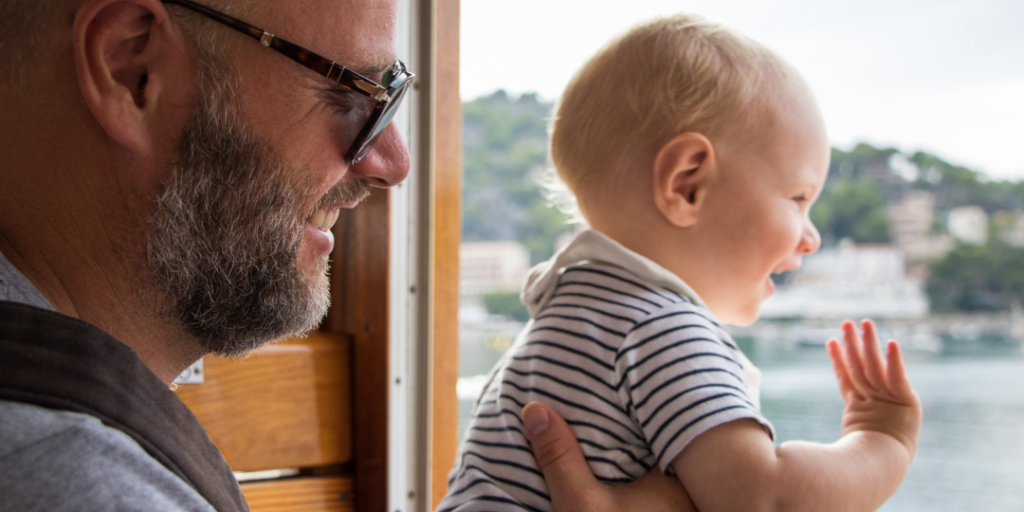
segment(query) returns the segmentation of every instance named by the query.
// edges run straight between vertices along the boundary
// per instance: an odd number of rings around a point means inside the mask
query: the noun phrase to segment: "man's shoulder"
[[[0,506],[0,510],[89,510],[98,509],[173,511],[213,511],[212,507],[194,490],[150,456],[130,437],[118,430],[106,426],[95,417],[75,412],[57,411],[18,402],[0,401],[0,494],[5,497]]]

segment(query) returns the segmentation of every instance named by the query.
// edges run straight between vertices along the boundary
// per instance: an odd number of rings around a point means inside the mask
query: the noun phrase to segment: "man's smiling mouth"
[[[370,193],[370,185],[365,179],[356,178],[341,181],[329,190],[318,202],[307,218],[306,222],[322,231],[329,231],[339,218],[341,208],[353,208],[368,197]]]
[[[336,206],[324,206],[315,209],[308,218],[306,222],[323,231],[329,231],[334,225],[338,219],[340,214],[340,208]]]

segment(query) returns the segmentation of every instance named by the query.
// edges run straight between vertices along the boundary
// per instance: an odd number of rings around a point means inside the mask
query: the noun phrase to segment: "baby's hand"
[[[842,420],[843,435],[859,431],[873,431],[888,434],[904,445],[912,458],[915,454],[922,415],[921,403],[907,378],[899,346],[894,340],[887,343],[887,361],[882,361],[875,324],[869,320],[864,320],[861,325],[863,333],[863,342],[852,322],[847,321],[842,324],[844,341],[842,345],[835,339],[829,340],[827,348],[837,376],[840,390],[846,404]]]

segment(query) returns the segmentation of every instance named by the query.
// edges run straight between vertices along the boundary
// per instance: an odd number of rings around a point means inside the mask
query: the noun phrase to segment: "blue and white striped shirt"
[[[514,510],[551,511],[548,491],[526,438],[520,417],[522,408],[532,400],[550,404],[570,424],[595,475],[603,482],[628,482],[639,478],[655,467],[671,474],[671,463],[696,436],[711,428],[743,417],[757,420],[773,435],[771,424],[760,414],[756,396],[749,393],[745,370],[749,363],[731,338],[703,305],[675,290],[646,281],[617,265],[585,261],[562,268],[547,298],[497,368],[476,407],[449,482],[449,490],[438,511]]]

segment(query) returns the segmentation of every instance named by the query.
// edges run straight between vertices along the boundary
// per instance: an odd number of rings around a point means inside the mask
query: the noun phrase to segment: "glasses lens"
[[[409,79],[399,85],[391,99],[384,108],[384,110],[371,128],[368,135],[356,153],[353,159],[353,163],[357,163],[369,153],[373,146],[376,140],[389,123],[398,109],[410,84],[412,83],[412,79]]]

